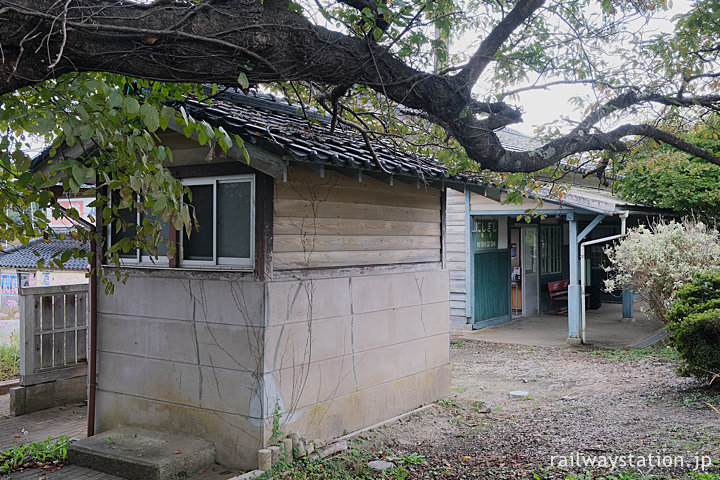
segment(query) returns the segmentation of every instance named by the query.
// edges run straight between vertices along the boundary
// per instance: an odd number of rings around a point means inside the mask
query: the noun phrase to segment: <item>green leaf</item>
[[[55,117],[52,112],[48,112],[48,116],[43,117],[39,117],[36,121],[36,128],[35,130],[39,133],[48,133],[55,129],[56,123]]]
[[[240,86],[244,89],[248,89],[249,87],[249,82],[247,77],[245,73],[244,72],[240,72],[240,73],[237,80]]]
[[[121,93],[117,91],[113,91],[108,98],[106,104],[109,108],[115,108],[121,106],[123,102],[123,97]]]
[[[167,129],[170,120],[174,118],[176,114],[176,110],[168,106],[163,106],[160,112],[160,128],[163,130]]]
[[[134,116],[139,113],[140,106],[138,102],[135,98],[131,97],[126,97],[124,100],[125,110],[128,114]]]
[[[147,128],[150,132],[155,132],[159,128],[160,124],[159,116],[158,111],[155,107],[145,102],[140,108],[140,115]]]
[[[85,179],[84,171],[82,167],[78,164],[74,164],[72,167],[72,175],[76,182],[80,185],[84,183]]]

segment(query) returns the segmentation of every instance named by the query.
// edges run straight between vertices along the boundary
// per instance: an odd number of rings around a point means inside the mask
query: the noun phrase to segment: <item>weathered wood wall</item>
[[[447,236],[446,240],[447,254],[447,265],[450,272],[450,320],[451,328],[464,328],[467,323],[466,310],[466,237],[465,212],[465,194],[448,188],[447,195]]]
[[[441,191],[423,186],[419,188],[396,181],[392,186],[364,175],[361,182],[328,170],[322,178],[298,168],[289,167],[286,182],[277,181],[275,190],[273,254],[274,270],[331,267],[339,267],[435,262],[441,261]]]

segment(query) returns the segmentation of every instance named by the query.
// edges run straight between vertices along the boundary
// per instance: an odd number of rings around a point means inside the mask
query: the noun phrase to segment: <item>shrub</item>
[[[666,327],[670,335],[670,344],[678,351],[683,363],[679,370],[680,374],[695,377],[700,380],[706,381],[712,379],[714,372],[720,372],[720,273],[715,272],[697,275],[693,281],[678,291],[676,295],[676,301],[668,313],[667,318],[668,322]]]
[[[720,242],[716,230],[707,228],[704,224],[689,222],[673,223],[658,222],[649,227],[641,226],[630,229],[627,236],[612,246],[604,249],[611,265],[605,269],[609,272],[609,278],[605,282],[605,291],[611,291],[623,287],[633,289],[645,304],[645,311],[650,317],[660,321],[666,321],[667,312],[673,301],[678,290],[691,281],[696,273],[720,269]]]
[[[9,379],[19,376],[20,360],[19,342],[17,336],[12,336],[10,344],[4,345],[0,345],[0,381]]]

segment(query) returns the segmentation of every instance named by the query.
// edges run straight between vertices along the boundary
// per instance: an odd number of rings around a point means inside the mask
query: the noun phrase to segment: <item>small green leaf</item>
[[[36,121],[36,131],[39,133],[49,133],[55,128],[56,124],[55,118],[51,111],[49,113],[50,116],[43,117],[39,117]]]
[[[106,103],[109,108],[113,108],[121,106],[123,102],[123,97],[121,93],[117,91],[113,91],[108,98]]]
[[[73,164],[72,167],[72,174],[73,178],[77,184],[81,185],[83,184],[85,179],[84,172],[83,168],[81,166],[77,164]]]
[[[124,101],[125,109],[128,114],[133,116],[138,114],[140,109],[140,105],[136,99],[132,97],[126,97]]]
[[[140,108],[139,112],[141,117],[147,128],[151,132],[155,132],[159,128],[160,124],[159,115],[157,109],[153,106],[145,102]]]
[[[249,87],[249,82],[247,77],[245,73],[244,72],[240,72],[238,76],[238,82],[242,89],[248,89]]]
[[[167,129],[170,120],[174,118],[176,113],[176,110],[172,108],[167,106],[163,106],[160,112],[160,118],[159,120],[160,124],[160,128],[163,130]]]

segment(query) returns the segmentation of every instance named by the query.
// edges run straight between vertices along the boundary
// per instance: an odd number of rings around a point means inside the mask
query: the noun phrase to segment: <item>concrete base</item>
[[[214,463],[215,457],[215,448],[210,442],[194,437],[144,429],[137,427],[122,427],[80,440],[68,448],[68,460],[74,464],[131,480],[171,480],[191,477]]]
[[[614,349],[631,347],[652,335],[664,327],[663,323],[648,319],[645,314],[636,310],[634,322],[620,323],[622,317],[621,304],[604,303],[600,309],[587,311],[586,334],[586,341],[596,347],[606,349]],[[503,325],[470,332],[453,332],[455,337],[502,343],[563,347],[567,346],[568,330],[567,318],[559,315],[540,315],[531,317],[521,317]]]
[[[87,400],[87,376],[68,378],[45,383],[23,387],[19,386],[10,389],[10,413],[13,417],[70,403],[79,403]]]
[[[577,346],[582,344],[582,342],[581,338],[577,337],[569,337],[566,339],[566,343],[571,346]]]

